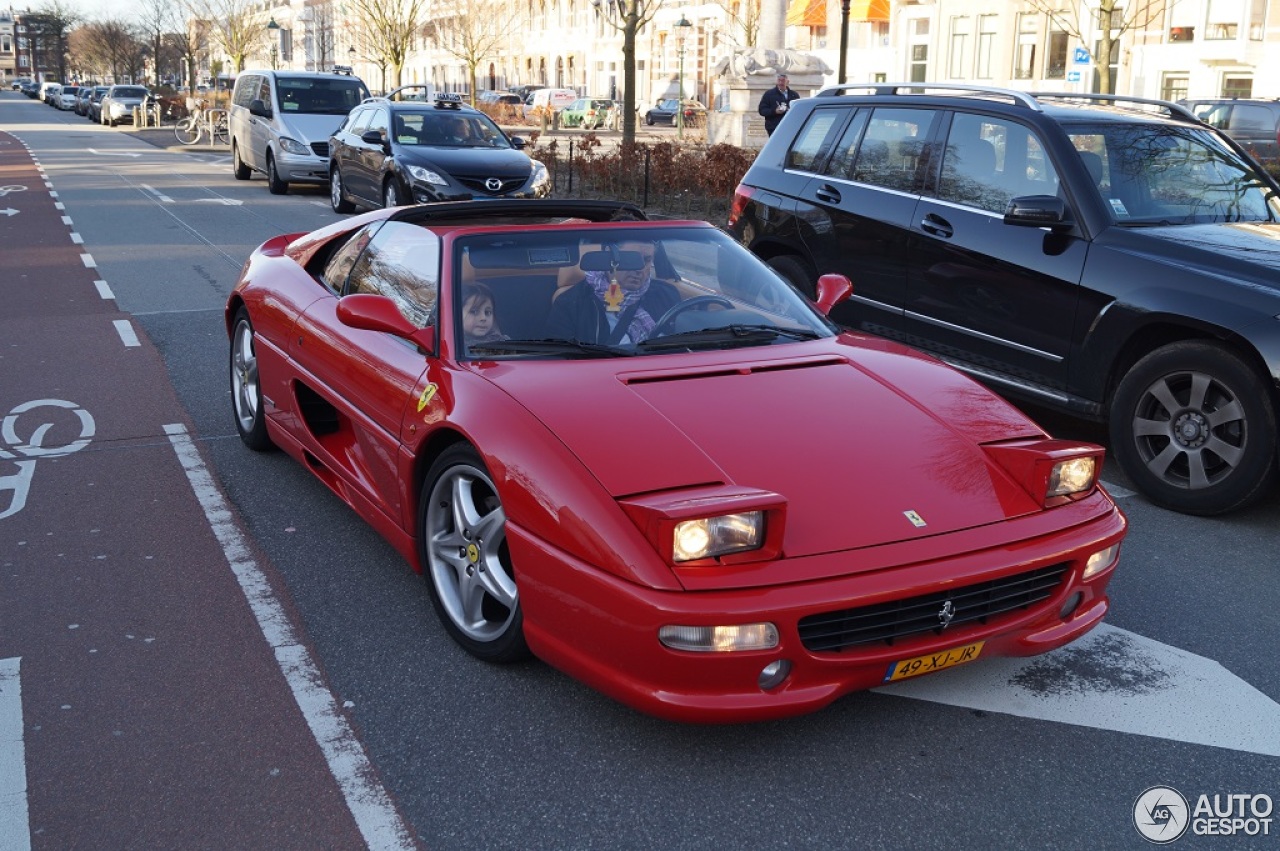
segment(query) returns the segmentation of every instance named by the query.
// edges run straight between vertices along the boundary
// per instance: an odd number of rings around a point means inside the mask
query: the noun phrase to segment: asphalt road
[[[1105,630],[1055,655],[1007,667],[980,663],[893,689],[854,695],[810,717],[739,727],[688,727],[640,716],[537,662],[500,668],[479,663],[454,646],[434,619],[423,583],[395,553],[305,470],[281,454],[250,454],[237,440],[230,416],[222,303],[251,248],[279,232],[305,231],[335,221],[322,186],[272,197],[261,178],[237,183],[221,151],[173,152],[6,92],[0,96],[0,124],[34,151],[84,245],[155,368],[120,362],[87,344],[79,354],[79,384],[42,389],[10,371],[13,350],[29,360],[59,335],[90,336],[55,316],[37,321],[38,334],[6,320],[0,413],[41,393],[88,399],[96,385],[131,402],[128,387],[172,395],[172,410],[136,404],[137,431],[154,436],[162,422],[183,422],[229,511],[225,518],[252,549],[318,669],[321,685],[350,725],[377,781],[416,840],[428,848],[1143,848],[1148,844],[1135,827],[1135,805],[1144,791],[1161,784],[1182,793],[1192,817],[1202,795],[1224,807],[1241,794],[1256,808],[1280,798],[1280,625],[1280,493],[1252,510],[1225,518],[1193,519],[1152,507],[1109,468],[1106,477],[1131,521]],[[0,606],[0,661],[28,653],[35,616],[10,614],[59,606],[69,584],[32,570],[8,523],[17,518],[37,529],[66,529],[88,510],[72,478],[57,491],[35,490],[21,514],[0,521],[0,592],[22,579],[23,606]],[[69,826],[36,816],[83,744],[70,731],[45,728],[46,709],[30,706],[24,660],[22,701],[32,848],[68,847],[54,838]],[[103,767],[87,764],[77,793],[141,832],[148,819],[186,811],[194,797],[150,788],[151,807],[138,809],[136,787],[91,783]],[[157,540],[155,510],[122,510],[152,500],[144,485],[92,474],[114,496],[119,547]],[[1254,813],[1254,835],[1183,835],[1178,848],[1280,848],[1280,815]],[[319,823],[271,847],[351,847],[350,835]],[[156,733],[154,760],[180,760],[190,724]],[[243,796],[239,771],[204,784],[203,798],[225,803]],[[142,572],[118,596],[192,593],[180,583],[154,583]],[[293,709],[282,708],[269,720],[244,719],[297,737],[303,725]],[[1085,423],[1047,418],[1055,435],[1102,437]],[[248,608],[228,604],[214,620],[252,620]],[[278,684],[278,675],[252,675],[241,693]],[[195,533],[180,540],[210,570],[230,570],[194,550]],[[331,814],[343,806],[321,797],[312,811]],[[12,289],[5,245],[0,294]],[[66,468],[88,457],[89,449],[56,460]],[[200,838],[182,847],[222,844],[193,826]],[[0,734],[4,715],[5,669],[0,666]],[[176,481],[163,504],[183,505]],[[46,568],[57,555],[44,551],[34,563]],[[1201,817],[1200,833],[1224,826]]]

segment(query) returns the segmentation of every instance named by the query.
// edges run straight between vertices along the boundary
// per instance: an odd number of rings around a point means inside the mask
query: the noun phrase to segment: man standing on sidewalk
[[[765,92],[761,99],[758,109],[759,114],[764,117],[765,128],[768,135],[772,134],[788,110],[790,102],[800,98],[800,95],[788,87],[788,77],[783,74],[778,74],[776,87]]]

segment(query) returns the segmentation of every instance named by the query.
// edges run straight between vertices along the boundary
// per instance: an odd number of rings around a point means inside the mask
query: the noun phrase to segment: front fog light
[[[663,645],[673,649],[698,652],[726,652],[770,649],[777,646],[779,640],[778,631],[773,623],[762,623],[722,626],[665,625],[659,629],[659,638]]]
[[[792,664],[787,660],[777,660],[770,663],[763,668],[758,679],[758,686],[765,691],[771,690],[782,684],[790,674]]]
[[[1090,556],[1082,575],[1082,579],[1087,580],[1101,573],[1113,565],[1117,559],[1120,544],[1113,545]]]

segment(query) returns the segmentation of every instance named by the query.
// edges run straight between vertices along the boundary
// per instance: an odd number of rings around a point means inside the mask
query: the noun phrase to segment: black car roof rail
[[[941,95],[955,95],[968,94],[984,98],[1001,97],[1036,111],[1042,111],[1041,105],[1027,92],[1004,88],[971,84],[947,83],[897,82],[899,83],[861,83],[845,84],[822,90],[818,96],[831,96],[843,94],[852,91],[870,91],[877,96],[889,96],[903,94],[927,94],[936,92]]]
[[[1080,100],[1095,102],[1123,104],[1130,103],[1145,106],[1152,106],[1166,111],[1172,117],[1199,122],[1198,118],[1187,108],[1177,103],[1156,99],[1122,95],[1064,92],[1032,92],[1032,96],[1039,99]]]

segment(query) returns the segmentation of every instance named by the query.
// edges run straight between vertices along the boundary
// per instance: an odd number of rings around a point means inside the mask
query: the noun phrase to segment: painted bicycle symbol
[[[5,196],[12,193],[26,191],[27,187],[23,185],[7,185],[3,186],[0,186],[0,196]]]
[[[0,506],[4,503],[3,494],[12,492],[8,507],[0,511],[0,520],[15,515],[25,507],[35,469],[36,459],[65,456],[85,448],[95,435],[95,421],[88,411],[71,402],[55,399],[39,399],[17,405],[0,422],[0,460],[12,462],[18,472],[7,475],[0,474]],[[46,421],[32,428],[29,435],[23,437],[19,421],[22,416],[38,409],[48,407],[69,411],[78,421],[79,435],[68,442],[45,445],[51,439],[50,432],[57,428],[60,434],[74,428],[69,422],[70,418],[51,413],[43,417]]]

